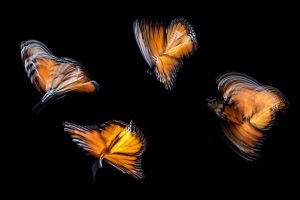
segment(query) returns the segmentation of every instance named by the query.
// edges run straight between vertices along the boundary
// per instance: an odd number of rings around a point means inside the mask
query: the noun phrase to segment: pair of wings
[[[154,23],[149,21],[141,20],[142,21],[136,20],[134,23],[134,31],[136,40],[140,50],[143,56],[150,68],[154,68],[154,70],[158,80],[164,84],[166,89],[171,89],[173,88],[177,73],[182,64],[182,58],[189,55],[196,50],[197,46],[196,35],[191,25],[184,19],[179,18],[173,20],[169,26],[167,27],[160,23]]]
[[[82,148],[92,156],[101,160],[103,159],[107,162],[123,172],[127,173],[131,175],[136,178],[143,178],[143,172],[141,166],[141,157],[145,149],[146,141],[142,133],[136,128],[132,122],[129,125],[119,121],[111,121],[102,125],[102,128],[95,127],[81,126],[68,122],[64,123],[65,131],[69,133],[72,137],[74,142],[76,142],[78,146]]]
[[[283,109],[287,105],[287,101],[281,92],[274,88],[269,86],[263,86],[258,82],[252,78],[244,74],[238,73],[225,73],[218,78],[217,81],[219,91],[223,94],[224,101],[228,103],[223,105],[222,116],[229,123],[223,124],[223,130],[226,136],[234,150],[247,160],[254,160],[259,154],[259,148],[261,145],[262,139],[264,135],[262,131],[270,129],[273,123],[275,117],[275,113]]]
[[[68,58],[59,58],[53,55],[49,49],[44,44],[39,41],[35,40],[29,40],[21,43],[21,55],[27,74],[30,79],[32,84],[36,87],[38,91],[45,94],[41,102],[44,103],[51,98],[61,96],[67,93],[72,91],[77,92],[85,92],[89,93],[97,91],[98,87],[99,87],[97,83],[91,79],[89,75],[82,65],[78,62],[72,59]]]

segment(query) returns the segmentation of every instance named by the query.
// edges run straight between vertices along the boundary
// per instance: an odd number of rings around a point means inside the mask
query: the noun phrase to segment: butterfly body
[[[61,97],[70,92],[81,92],[92,93],[97,91],[99,87],[96,81],[91,80],[88,74],[82,65],[78,62],[72,59],[68,58],[59,58],[53,55],[49,49],[42,43],[38,41],[34,40],[29,40],[21,43],[21,57],[24,64],[25,70],[31,82],[36,88],[40,92],[44,95],[40,103],[45,105],[49,100],[61,98]]]
[[[223,94],[223,100],[211,99],[208,100],[208,106],[220,117],[225,121],[222,127],[224,133],[231,147],[240,155],[245,159],[251,161],[255,160],[259,155],[260,147],[262,143],[262,139],[264,138],[264,131],[270,129],[273,123],[276,113],[282,110],[287,106],[288,102],[287,100],[279,90],[269,86],[264,86],[252,78],[244,74],[238,73],[225,73],[218,78],[217,81],[219,91]]]

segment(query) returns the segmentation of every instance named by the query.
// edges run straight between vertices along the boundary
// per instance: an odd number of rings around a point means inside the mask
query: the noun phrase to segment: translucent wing
[[[71,91],[80,92],[85,92],[89,93],[97,91],[98,87],[98,84],[94,81],[93,81],[88,77],[87,73],[81,64],[74,60],[70,59],[67,59],[63,58],[65,59],[60,59],[57,63],[55,70],[54,69],[50,75],[50,79],[48,82],[47,86],[47,90],[55,90],[58,95],[61,95]]]

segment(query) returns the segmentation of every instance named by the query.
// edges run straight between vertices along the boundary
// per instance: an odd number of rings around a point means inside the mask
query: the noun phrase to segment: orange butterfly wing
[[[286,105],[287,100],[285,98],[278,90],[274,90],[273,88],[267,86],[266,90],[261,91],[256,93],[256,101],[255,101],[258,108],[256,113],[250,118],[250,123],[257,128],[263,130],[268,129],[273,125],[273,121],[275,117],[275,113],[283,109]]]
[[[146,142],[141,132],[131,123],[127,125],[122,122],[116,121],[111,121],[103,125],[103,129],[92,128],[79,126],[68,122],[64,123],[65,127],[65,131],[71,134],[74,142],[75,142],[86,151],[95,157],[99,159],[103,159],[121,171],[129,174],[136,178],[143,178],[143,172],[141,168],[141,157],[145,149]]]
[[[35,86],[42,92],[46,92],[46,87],[47,83],[49,80],[51,71],[53,70],[55,63],[53,60],[39,59],[37,59],[37,66],[38,66],[36,70],[37,76],[36,74]]]
[[[165,29],[163,25],[151,23],[151,22],[148,23],[144,21],[139,22],[137,21],[134,22],[134,27],[136,39],[143,56],[151,68],[155,65],[155,72],[158,80],[164,84],[166,89],[171,89],[174,85],[176,74],[182,64],[182,58],[191,54],[197,47],[197,43],[195,33],[192,27],[186,20],[182,19],[176,19],[171,22],[169,27]]]
[[[120,170],[129,174],[136,178],[143,178],[143,172],[141,166],[141,157],[143,153],[145,148],[146,142],[141,132],[131,123],[125,126],[123,123],[117,122],[111,122],[104,130],[110,130],[111,135],[116,136],[113,141],[112,139],[106,141],[112,141],[109,146],[108,151],[104,156],[105,160]]]
[[[73,141],[77,143],[78,146],[82,148],[90,154],[95,157],[98,158],[105,152],[106,148],[106,143],[105,139],[101,136],[100,131],[100,130],[94,127],[92,128],[77,125],[69,122],[65,122],[64,125],[65,126],[64,130],[70,134],[73,139]]]
[[[74,60],[68,58],[66,61],[66,59],[60,60],[62,61],[57,62],[57,66],[55,70],[50,74],[51,79],[52,80],[48,81],[47,88],[47,90],[52,90],[54,89],[58,95],[61,95],[72,91],[79,92],[84,92],[89,93],[94,92],[98,90],[98,84],[94,81],[90,80],[90,79],[87,75],[87,73],[81,65],[81,64]]]
[[[72,91],[79,92],[85,92],[89,93],[97,91],[99,87],[98,84],[90,79],[88,73],[80,63],[72,59],[68,58],[58,58],[54,56],[46,46],[42,43],[38,41],[34,40],[30,40],[21,43],[21,56],[25,66],[28,76],[31,80],[31,81],[40,92],[46,93],[43,98],[41,102],[43,103],[52,98],[53,97],[60,96],[64,94]]]
[[[261,140],[264,135],[262,131],[270,128],[273,122],[276,111],[277,112],[285,107],[287,101],[283,95],[276,89],[268,86],[263,86],[258,82],[252,78],[246,75],[238,73],[224,73],[217,80],[218,88],[223,94],[224,99],[228,102],[224,106],[222,115],[227,121],[226,125],[223,126],[223,130],[233,149],[244,158],[248,160],[253,160],[257,157]]]

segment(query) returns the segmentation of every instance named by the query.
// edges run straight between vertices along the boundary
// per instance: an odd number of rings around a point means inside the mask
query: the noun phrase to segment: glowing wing
[[[69,133],[72,137],[74,142],[76,142],[78,146],[82,148],[97,159],[93,167],[93,174],[95,175],[99,167],[102,167],[101,162],[103,158],[107,162],[121,171],[129,174],[136,178],[143,178],[143,172],[141,166],[141,157],[145,149],[146,142],[141,132],[131,123],[127,125],[122,122],[118,121],[111,121],[104,124],[102,129],[95,127],[80,126],[67,122],[64,123],[65,131]]]
[[[41,103],[45,103],[46,102],[53,97],[62,95],[71,91],[80,92],[95,92],[99,88],[98,84],[94,81],[92,81],[87,72],[82,65],[78,62],[72,59],[66,58],[58,58],[52,54],[48,48],[42,43],[38,41],[34,40],[29,40],[21,43],[21,56],[25,66],[25,69],[31,81],[40,92],[45,93]]]
[[[143,56],[151,69],[155,65],[155,73],[158,80],[164,84],[166,89],[171,89],[174,85],[176,78],[176,74],[182,64],[182,58],[191,54],[197,47],[196,35],[192,27],[186,20],[182,19],[174,19],[168,28],[166,28],[162,25],[158,23],[154,23],[142,21],[140,22],[136,20],[134,23],[134,27],[135,35],[138,45],[141,51]]]
[[[95,158],[99,158],[104,152],[106,149],[106,145],[105,140],[102,136],[101,138],[100,130],[94,127],[92,128],[84,126],[80,126],[69,122],[65,122],[63,125],[65,126],[64,130],[70,134],[73,139],[73,140],[79,147],[83,149],[91,155],[95,157]]]
[[[141,166],[141,157],[145,149],[146,142],[141,132],[131,123],[128,125],[115,121],[108,124],[104,129],[103,133],[106,134],[104,131],[110,131],[111,135],[116,137],[106,140],[110,144],[106,154],[104,155],[104,159],[112,165],[120,170],[129,174],[136,178],[143,178],[143,172]],[[106,135],[103,137],[107,138]]]
[[[218,88],[223,94],[225,100],[221,107],[223,109],[218,111],[220,116],[227,121],[223,127],[223,131],[231,146],[237,153],[247,160],[254,160],[258,155],[260,145],[264,134],[262,131],[268,129],[272,126],[275,115],[275,113],[282,109],[286,106],[287,101],[281,92],[274,88],[269,86],[263,86],[252,78],[244,74],[238,73],[224,73],[217,80]]]
[[[231,123],[227,123],[222,126],[223,131],[225,135],[229,142],[229,144],[235,152],[245,159],[250,161],[254,160],[259,156],[260,146],[260,141],[263,135],[263,134],[248,123],[235,124]]]

